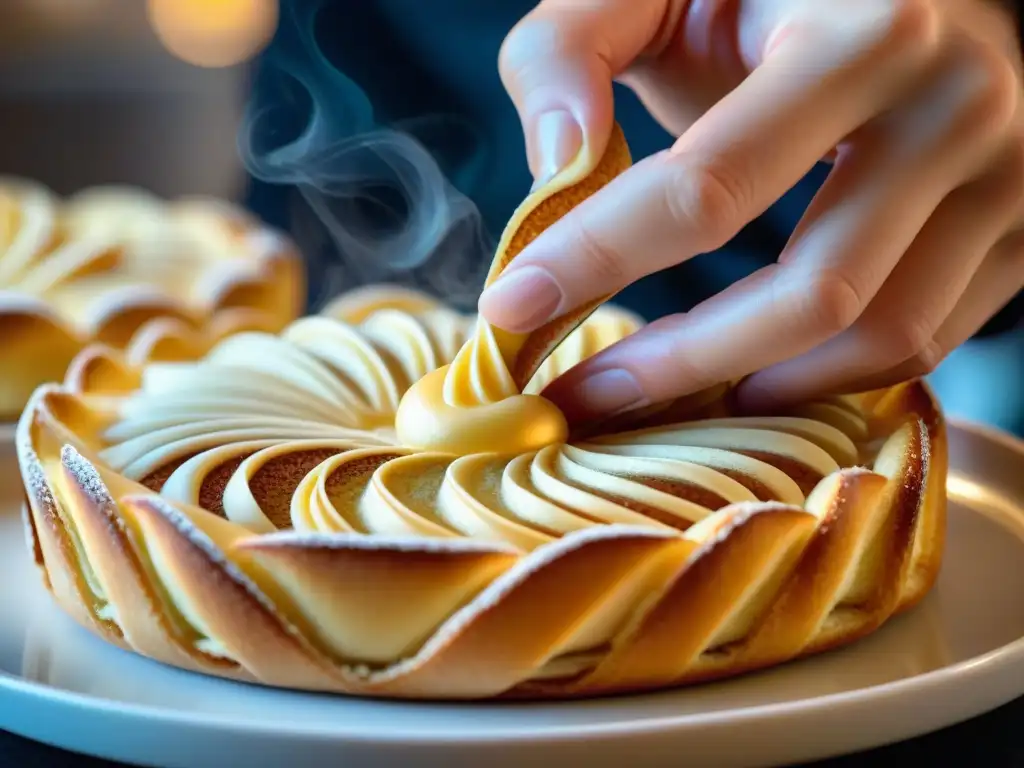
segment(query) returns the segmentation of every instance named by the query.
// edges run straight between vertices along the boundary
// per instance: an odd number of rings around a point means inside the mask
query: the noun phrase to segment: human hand
[[[778,260],[685,314],[661,319],[567,372],[544,391],[575,423],[670,399],[722,382],[743,379],[736,393],[742,405],[767,409],[816,395],[867,390],[928,373],[1024,286],[1024,125],[1021,113],[1021,55],[1012,14],[992,0],[544,0],[510,33],[501,52],[501,75],[523,121],[531,169],[540,181],[568,163],[586,140],[600,153],[612,128],[612,79],[628,84],[664,127],[679,138],[671,148],[638,163],[539,236],[481,297],[480,312],[495,326],[522,333],[644,276],[720,247],[776,201],[824,157],[835,165]]]

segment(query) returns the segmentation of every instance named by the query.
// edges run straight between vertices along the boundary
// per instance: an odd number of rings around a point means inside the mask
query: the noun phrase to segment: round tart
[[[924,383],[916,381],[878,392],[808,403],[783,415],[755,416],[733,414],[728,384],[570,436],[561,412],[537,393],[552,376],[640,327],[640,319],[604,303],[525,335],[509,334],[412,292],[384,287],[348,294],[319,316],[300,319],[278,334],[242,333],[223,339],[200,361],[130,367],[101,349],[89,357],[99,386],[39,388],[18,425],[18,451],[28,499],[26,523],[35,561],[58,604],[81,624],[114,644],[181,668],[272,685],[368,696],[443,699],[574,697],[654,689],[731,676],[850,643],[921,600],[937,578],[945,530],[946,437],[943,416]],[[534,236],[629,165],[629,152],[617,127],[606,149],[584,150],[570,167],[523,202],[502,238],[489,279],[493,280]]]
[[[62,379],[71,360],[88,344],[96,341],[123,350],[132,364],[202,355],[218,339],[240,330],[278,331],[301,312],[304,293],[301,259],[289,241],[225,202],[201,198],[166,202],[134,188],[94,188],[63,201],[43,186],[16,179],[0,179],[0,372],[0,422],[17,419],[33,390],[42,383]]]

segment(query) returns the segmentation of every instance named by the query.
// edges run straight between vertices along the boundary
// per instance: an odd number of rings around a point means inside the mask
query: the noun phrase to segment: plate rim
[[[122,701],[60,689],[56,686],[0,671],[0,696],[14,695],[66,709],[89,709],[93,714],[131,719],[165,727],[185,727],[197,732],[284,739],[314,739],[331,742],[419,746],[482,745],[492,743],[550,744],[614,738],[639,738],[659,734],[686,732],[692,729],[762,723],[771,720],[788,720],[823,710],[831,710],[834,716],[842,717],[841,709],[848,710],[897,697],[908,698],[938,696],[967,681],[998,679],[1001,670],[1024,664],[1024,635],[984,653],[934,670],[875,685],[784,702],[702,712],[598,723],[538,724],[527,729],[488,725],[468,734],[449,727],[393,730],[384,738],[379,732],[361,732],[359,726],[339,721],[328,726],[289,721],[277,724],[235,715],[205,712],[200,716],[178,709]],[[1024,456],[1024,440],[1002,430],[968,419],[954,417],[946,420],[951,429],[972,433],[998,443]],[[479,701],[461,702],[430,701],[426,702],[368,699],[367,703],[378,705],[397,705],[451,706],[454,711],[476,707],[504,707],[508,702]],[[630,696],[604,697],[581,701],[545,701],[540,704],[561,706],[662,695],[672,690]],[[968,716],[977,716],[1024,694],[1024,681],[1011,697],[1001,692],[993,705]],[[985,516],[1004,529],[1008,526],[996,518]],[[281,692],[302,695],[302,691],[285,690]],[[971,508],[972,514],[985,514]],[[994,691],[998,686],[985,686]]]
[[[467,745],[500,742],[548,743],[600,738],[635,737],[704,727],[762,722],[769,719],[789,719],[827,708],[839,717],[838,707],[853,708],[896,696],[932,696],[946,692],[965,677],[972,679],[990,677],[1024,656],[1024,636],[986,653],[942,668],[877,685],[786,702],[687,714],[589,724],[541,725],[506,730],[499,727],[481,728],[469,734],[434,726],[429,730],[396,730],[388,734],[386,742],[425,746],[458,743]],[[365,733],[340,721],[329,728],[288,721],[280,725],[204,711],[201,717],[176,709],[124,702],[60,689],[49,684],[31,681],[0,671],[0,695],[11,693],[67,708],[87,708],[92,712],[171,726],[182,726],[201,731],[289,738],[317,738],[330,741],[377,743],[386,740],[378,733]],[[482,701],[475,702],[397,701],[367,699],[366,703],[377,705],[455,706],[465,709],[476,707],[502,707],[505,703]],[[581,702],[565,701],[539,702],[545,705],[566,706],[603,700],[593,699]],[[637,694],[633,699],[672,691]],[[631,697],[605,697],[609,701]],[[1001,703],[1024,694],[1023,690]],[[302,695],[303,691],[283,691]]]
[[[945,420],[948,426],[967,432],[972,432],[980,436],[1002,444],[1003,446],[1020,453],[1024,459],[1024,437],[1020,437],[1000,427],[964,416],[946,414]]]

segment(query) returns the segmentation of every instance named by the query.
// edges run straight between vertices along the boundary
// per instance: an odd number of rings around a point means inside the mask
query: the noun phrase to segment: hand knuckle
[[[918,57],[922,54],[929,54],[937,48],[939,38],[940,20],[939,13],[934,0],[889,0],[883,12],[877,16],[873,25],[873,33],[875,44],[890,50],[899,51],[905,56]]]
[[[648,370],[668,371],[671,378],[671,384],[662,383],[657,386],[672,389],[671,396],[675,396],[681,393],[695,392],[720,383],[723,378],[722,372],[717,370],[703,356],[694,355],[692,345],[687,343],[681,338],[674,336],[667,336],[657,363],[651,364]]]
[[[688,164],[682,165],[677,169],[675,179],[665,187],[667,196],[665,203],[671,219],[682,231],[693,237],[700,252],[714,250],[726,244],[739,230],[744,222],[744,214],[751,196],[746,182],[724,162],[718,161],[695,166]]]
[[[528,71],[546,55],[557,54],[568,49],[569,45],[564,28],[552,20],[539,15],[528,15],[513,27],[504,40],[499,50],[498,62],[500,75],[506,87],[524,72]]]
[[[931,340],[915,354],[911,358],[910,372],[912,376],[917,377],[927,376],[935,371],[943,361],[947,354],[940,344]]]
[[[730,355],[695,354],[693,339],[680,329],[684,327],[685,315],[671,314],[652,321],[638,334],[630,338],[626,343],[631,346],[630,355],[637,363],[627,366],[641,383],[642,390],[654,401],[660,402],[703,389],[729,379],[730,375],[721,369],[722,361],[730,361]]]
[[[840,271],[830,270],[817,275],[811,280],[807,290],[803,292],[803,300],[799,315],[802,321],[813,323],[820,332],[831,334],[837,334],[851,327],[859,318],[865,307],[866,303],[852,279]]]
[[[896,365],[909,360],[919,360],[930,359],[933,355],[933,330],[926,321],[909,319],[890,324],[885,328],[879,328],[876,332],[877,344],[882,352],[881,356],[887,365]]]
[[[625,258],[606,244],[603,239],[594,233],[587,226],[579,225],[576,230],[573,240],[576,242],[583,261],[586,266],[588,274],[599,279],[602,285],[618,287],[628,282]]]
[[[668,346],[675,354],[665,360],[665,365],[657,370],[671,371],[671,388],[677,392],[681,390],[687,392],[697,391],[712,386],[719,377],[715,376],[711,371],[693,360],[692,349],[685,349],[682,343],[675,343]]]
[[[970,121],[984,135],[1001,135],[1012,125],[1020,103],[1021,88],[1016,70],[1006,58],[986,45],[971,40],[968,44],[967,64],[976,75],[976,81],[968,109]]]

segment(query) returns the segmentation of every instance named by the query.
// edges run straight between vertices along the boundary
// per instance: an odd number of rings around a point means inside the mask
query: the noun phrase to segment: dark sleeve
[[[1024,291],[1019,291],[1015,298],[999,312],[977,333],[975,337],[986,337],[1018,329],[1024,328]]]

